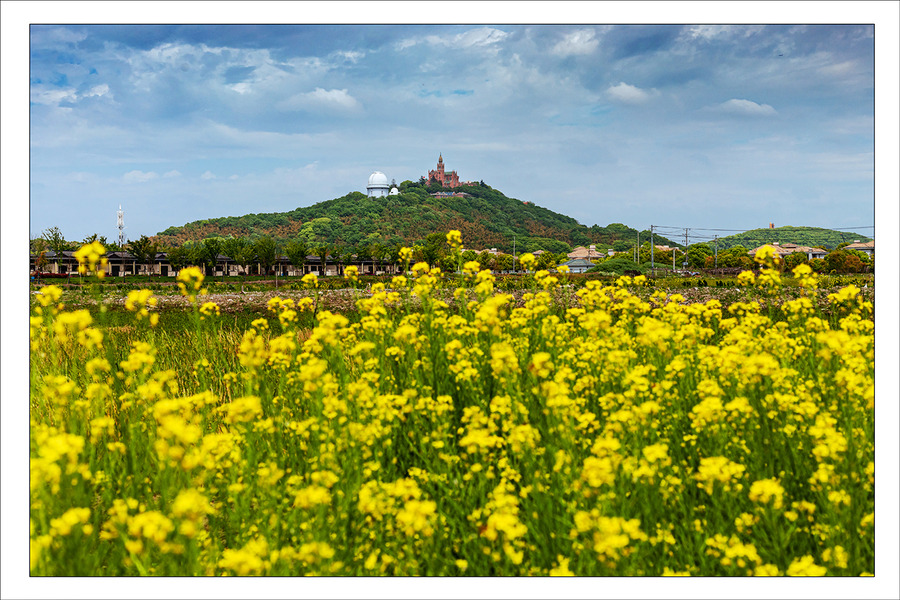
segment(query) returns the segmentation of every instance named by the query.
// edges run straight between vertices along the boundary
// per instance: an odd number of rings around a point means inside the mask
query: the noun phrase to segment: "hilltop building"
[[[447,187],[454,188],[460,185],[459,177],[456,171],[452,171],[446,172],[442,157],[440,154],[436,170],[429,170],[428,175],[426,178],[427,183],[441,183],[442,187]]]
[[[367,185],[367,197],[384,197],[389,195],[389,186],[387,178],[381,171],[375,171],[369,177]]]

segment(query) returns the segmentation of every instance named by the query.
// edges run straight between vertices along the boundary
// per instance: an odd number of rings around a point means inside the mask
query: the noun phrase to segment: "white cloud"
[[[151,171],[146,173],[142,172],[138,170],[134,170],[125,174],[123,177],[125,181],[130,183],[137,182],[144,182],[155,179],[159,177],[157,173]]]
[[[164,178],[169,178],[178,177],[182,175],[179,171],[175,170],[173,170],[168,172],[163,175]]]
[[[632,104],[640,104],[646,102],[652,97],[659,95],[659,92],[654,88],[649,91],[621,82],[616,86],[612,86],[607,90],[607,94],[614,100],[625,103]]]
[[[492,45],[502,41],[511,34],[500,30],[487,27],[479,27],[459,34],[442,36],[430,35],[423,38],[409,38],[398,42],[395,47],[398,51],[422,43],[426,43],[433,46],[439,45],[454,48],[482,47]]]
[[[230,86],[230,89],[242,95],[251,92],[250,84],[246,82],[241,82]]]
[[[739,36],[748,37],[752,35],[763,31],[766,27],[759,25],[698,25],[688,29],[686,34],[692,38],[700,38],[708,40],[718,38],[725,38],[735,36]]]
[[[50,28],[38,26],[32,29],[30,37],[31,44],[37,46],[48,45],[56,47],[59,44],[66,45],[83,41],[87,38],[88,34],[83,31],[75,31],[67,27]]]
[[[109,86],[106,84],[103,84],[92,87],[89,91],[82,95],[82,97],[101,96],[105,95],[109,93]]]
[[[365,52],[353,51],[339,51],[335,53],[336,57],[350,62],[354,64],[358,62],[362,58],[365,56]]]
[[[599,40],[595,38],[595,31],[590,29],[578,30],[568,34],[552,48],[552,53],[563,56],[589,54],[595,51],[599,44]]]
[[[731,99],[714,108],[716,111],[725,113],[755,116],[771,116],[777,114],[777,111],[771,106],[767,104],[760,104],[744,99]]]
[[[212,174],[211,171],[207,171],[199,177],[202,179],[205,180],[215,179],[216,175]]]
[[[51,105],[55,105],[63,101],[70,101],[74,102],[77,98],[74,88],[43,88],[36,86],[32,86],[30,97],[31,102],[36,104]]]
[[[240,177],[236,174],[231,176],[227,179],[232,180],[236,180]]]
[[[354,97],[349,94],[347,89],[338,90],[338,89],[327,90],[317,87],[314,91],[298,94],[279,104],[280,108],[296,110],[302,109],[309,110],[316,110],[321,109],[352,113],[361,111],[362,106]]]

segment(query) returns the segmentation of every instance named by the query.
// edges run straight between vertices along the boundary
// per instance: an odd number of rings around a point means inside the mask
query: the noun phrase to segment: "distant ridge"
[[[436,198],[431,193],[447,190],[437,185],[424,185],[405,180],[400,186],[400,195],[372,199],[359,191],[288,212],[256,214],[200,220],[177,227],[173,226],[157,234],[157,241],[166,246],[175,246],[190,240],[196,241],[210,237],[253,237],[269,235],[280,241],[301,239],[311,244],[337,244],[354,247],[375,243],[412,245],[432,233],[461,230],[465,248],[478,249],[494,248],[512,254],[514,242],[517,253],[539,250],[563,252],[580,245],[610,246],[618,240],[637,242],[638,231],[619,223],[586,227],[572,218],[531,203],[511,198],[483,183],[452,188],[468,196]],[[653,239],[659,245],[681,246],[676,242],[657,235]],[[650,240],[649,230],[640,233],[640,243]]]
[[[792,242],[802,246],[818,247],[827,250],[832,250],[844,242],[852,243],[856,240],[863,242],[869,241],[873,238],[858,233],[813,227],[793,226],[784,226],[775,228],[763,228],[751,230],[745,232],[718,238],[718,243],[721,247],[728,248],[739,245],[752,249],[765,244],[776,242],[780,244]]]

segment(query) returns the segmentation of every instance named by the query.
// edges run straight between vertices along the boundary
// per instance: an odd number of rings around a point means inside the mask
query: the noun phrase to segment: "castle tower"
[[[441,153],[437,165],[436,170],[429,170],[426,180],[429,182],[433,182],[440,183],[444,187],[456,187],[460,185],[458,175],[455,171],[446,172]]]

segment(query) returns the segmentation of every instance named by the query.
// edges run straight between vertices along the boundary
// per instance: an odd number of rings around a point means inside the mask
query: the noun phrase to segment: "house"
[[[570,273],[583,273],[595,265],[591,261],[585,258],[575,258],[564,263],[560,266],[565,266],[569,267]]]
[[[748,253],[752,258],[759,249],[768,246],[774,248],[779,258],[783,259],[787,256],[794,253],[801,253],[807,255],[807,260],[811,260],[814,258],[824,259],[827,253],[825,249],[803,246],[789,242],[782,244],[775,242],[771,244],[765,244],[749,251]]]
[[[595,245],[591,245],[587,248],[580,246],[575,248],[566,256],[570,259],[594,259],[603,257],[603,254],[597,251]]]
[[[874,256],[874,240],[867,242],[862,243],[855,239],[854,243],[848,245],[843,249],[850,250],[855,250],[863,252],[870,256]]]

